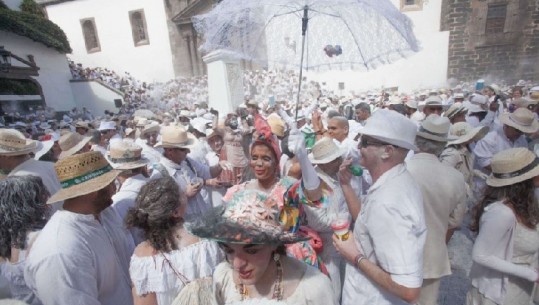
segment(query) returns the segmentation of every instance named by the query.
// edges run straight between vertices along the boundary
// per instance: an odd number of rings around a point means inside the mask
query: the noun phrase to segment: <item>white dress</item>
[[[190,281],[205,277],[211,277],[216,266],[223,260],[224,256],[217,243],[210,241],[204,240],[180,249],[169,252],[164,254],[160,253],[153,256],[141,257],[134,255],[131,257],[130,274],[136,292],[139,296],[150,293],[155,293],[158,305],[170,305],[176,297],[182,288],[186,285],[185,281]]]

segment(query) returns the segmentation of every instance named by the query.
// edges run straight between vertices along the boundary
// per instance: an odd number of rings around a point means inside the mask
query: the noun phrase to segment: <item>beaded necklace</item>
[[[275,299],[279,301],[283,300],[284,290],[282,285],[283,277],[282,265],[280,261],[280,260],[275,260],[276,267],[277,269],[276,271],[277,275],[274,282],[274,289],[272,297],[272,299]],[[243,301],[248,298],[249,298],[249,294],[248,289],[244,284],[239,284],[238,287],[239,292],[241,296],[241,301]]]

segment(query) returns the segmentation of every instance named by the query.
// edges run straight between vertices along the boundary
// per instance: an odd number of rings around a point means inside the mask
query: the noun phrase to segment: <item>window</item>
[[[418,11],[423,9],[423,0],[400,0],[400,7],[401,11],[405,12],[406,11]]]
[[[84,39],[87,52],[90,53],[99,52],[100,50],[100,45],[94,18],[89,18],[87,19],[83,19],[80,21],[81,23]]]
[[[493,4],[488,6],[487,16],[486,21],[485,33],[488,35],[489,34],[503,33],[505,28],[506,15],[507,11],[507,4]]]
[[[147,45],[149,42],[144,12],[143,10],[133,11],[129,12],[129,16],[131,24],[133,40],[135,46]]]

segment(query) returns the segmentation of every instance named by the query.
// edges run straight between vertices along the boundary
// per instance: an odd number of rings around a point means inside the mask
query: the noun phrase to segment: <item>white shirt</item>
[[[149,179],[140,174],[128,178],[125,180],[118,192],[114,195],[112,197],[113,202],[112,207],[118,214],[124,222],[129,209],[134,207],[136,199],[141,188],[146,184]],[[140,230],[134,228],[130,231],[136,246],[144,240],[143,236]]]
[[[206,180],[211,178],[209,167],[198,162],[192,159],[188,158],[192,168],[188,166],[186,161],[181,162],[179,165],[164,157],[163,156],[160,163],[180,187],[182,191],[186,190],[188,186],[194,178],[198,177]],[[187,222],[201,216],[205,212],[212,207],[208,192],[205,187],[203,187],[196,196],[188,199],[187,209],[185,214],[183,217]],[[150,180],[157,179],[162,177],[162,174],[157,170],[153,170]]]
[[[206,140],[206,138],[200,138],[193,148],[190,149],[190,153],[187,155],[191,158],[203,164],[208,165],[206,161],[205,156],[211,151],[212,151],[209,145]]]
[[[492,157],[497,153],[507,149],[521,147],[527,148],[528,145],[524,135],[521,135],[517,140],[513,142],[508,139],[505,135],[502,128],[494,130],[488,133],[484,138],[477,142],[473,152],[476,157],[476,161],[481,169],[489,165],[490,165]]]
[[[419,188],[403,164],[394,167],[383,174],[370,188],[355,223],[355,229],[353,233],[356,243],[368,260],[376,264],[390,274],[393,281],[400,285],[411,288],[421,287],[423,274],[423,251],[427,233],[423,209],[423,198]],[[409,304],[381,288],[354,266],[347,263],[345,281],[343,286],[342,305],[370,305]]]
[[[134,142],[142,148],[142,154],[141,152],[142,157],[148,159],[149,161],[149,165],[147,166],[151,167],[159,163],[162,157],[162,149],[158,148],[155,148],[147,144],[146,140],[138,138]]]
[[[122,226],[121,221],[115,211],[111,208],[107,208],[100,214],[99,221],[92,215],[84,215],[63,210],[54,214],[46,225],[33,245],[27,260],[24,275],[26,283],[33,290],[44,305],[71,305],[75,304],[94,305],[131,305],[133,301],[131,291],[131,283],[128,272],[130,257],[134,249],[134,245],[130,235]]]

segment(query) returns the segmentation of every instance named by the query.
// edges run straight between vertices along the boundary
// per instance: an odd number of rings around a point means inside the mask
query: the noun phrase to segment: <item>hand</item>
[[[227,161],[221,160],[223,161],[219,161],[219,164],[223,170],[228,170],[232,171],[233,169],[233,167],[231,163]]]
[[[351,180],[353,175],[349,169],[349,167],[352,163],[352,158],[347,158],[349,159],[344,160],[341,165],[338,172],[339,182],[343,185],[350,185]]]
[[[222,185],[221,186],[221,181],[220,181],[216,178],[211,178],[213,179],[209,179],[205,181],[205,184],[209,186],[217,187],[221,187]]]
[[[188,184],[185,194],[186,193],[187,198],[191,198],[197,195],[199,191],[200,191],[202,187],[202,183],[198,183],[200,184]]]
[[[299,157],[297,158],[307,157],[307,154],[305,146],[305,139],[303,134],[300,130],[296,129],[292,129],[289,134],[288,143],[288,147],[291,152],[295,155]]]
[[[333,244],[338,252],[351,264],[355,265],[355,258],[361,253],[356,244],[352,233],[351,231],[348,239],[344,241],[340,240],[337,236],[333,234],[332,238]]]
[[[499,107],[499,103],[496,101],[492,102],[491,102],[489,106],[489,110],[494,112],[498,111]]]

